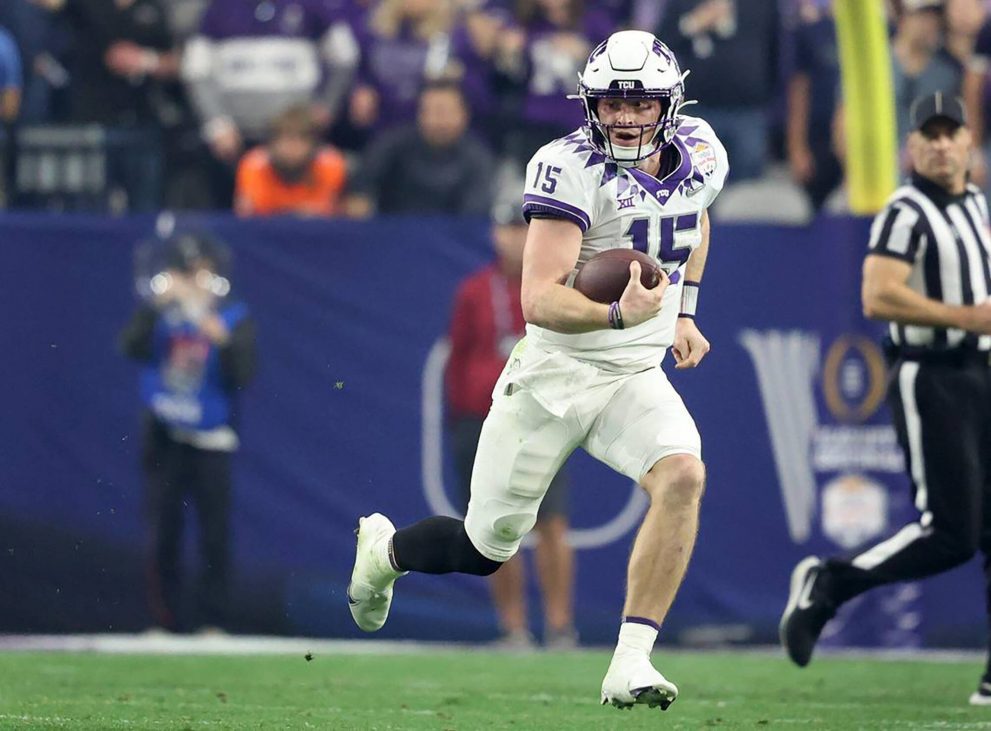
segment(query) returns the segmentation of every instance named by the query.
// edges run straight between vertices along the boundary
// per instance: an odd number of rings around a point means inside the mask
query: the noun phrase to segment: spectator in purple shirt
[[[492,62],[499,35],[505,27],[509,14],[489,6],[478,5],[464,9],[452,28],[450,38],[450,54],[442,77],[459,82],[472,115],[472,129],[495,149],[502,148],[501,140],[508,123],[515,123],[508,116],[496,87],[496,78],[492,66]]]
[[[349,148],[363,147],[372,133],[385,128],[408,124],[416,118],[417,100],[425,81],[444,77],[450,58],[450,36],[456,13],[454,0],[380,0],[368,13],[363,27],[358,31],[361,57],[357,80],[350,97],[347,140],[337,140]]]
[[[567,134],[583,124],[584,119],[580,104],[565,97],[575,92],[578,75],[585,63],[592,48],[614,31],[614,24],[608,15],[598,9],[586,9],[582,0],[520,0],[517,7],[516,26],[501,34],[497,54],[497,64],[503,72],[519,81],[521,93],[519,127],[512,135],[509,145],[510,155],[521,164],[525,163],[537,149],[550,140]]]

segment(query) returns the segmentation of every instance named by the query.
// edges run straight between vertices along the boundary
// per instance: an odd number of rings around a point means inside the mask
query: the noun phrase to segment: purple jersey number
[[[659,226],[651,227],[651,219],[647,217],[639,217],[632,220],[624,235],[632,241],[634,249],[648,254],[651,235],[651,229],[659,229],[658,258],[662,264],[670,264],[675,262],[679,265],[688,259],[691,252],[691,247],[687,245],[675,247],[675,233],[696,228],[699,214],[693,213],[675,216],[663,217],[659,219]]]

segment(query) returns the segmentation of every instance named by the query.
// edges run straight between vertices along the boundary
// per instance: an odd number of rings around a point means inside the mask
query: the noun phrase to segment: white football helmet
[[[630,167],[655,153],[671,141],[681,121],[679,113],[683,106],[693,103],[684,99],[684,80],[688,72],[682,73],[671,50],[652,34],[644,31],[629,30],[614,33],[591,52],[583,73],[579,75],[578,97],[583,102],[586,120],[584,132],[594,147],[623,167]],[[661,103],[661,112],[656,122],[642,125],[622,125],[624,129],[639,129],[641,136],[638,146],[626,147],[612,144],[609,128],[621,125],[604,125],[599,119],[597,112],[598,99],[618,97],[633,99],[658,99]],[[654,134],[644,141],[643,132],[652,129]]]

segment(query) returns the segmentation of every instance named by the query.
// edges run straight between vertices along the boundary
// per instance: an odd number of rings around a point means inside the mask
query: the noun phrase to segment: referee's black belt
[[[927,364],[961,367],[975,365],[991,367],[991,351],[965,347],[943,349],[939,350],[921,347],[901,346],[886,342],[884,349],[889,362],[901,361],[912,361]]]

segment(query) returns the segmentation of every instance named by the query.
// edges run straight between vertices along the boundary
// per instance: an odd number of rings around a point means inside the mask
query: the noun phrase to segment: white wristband
[[[694,319],[696,314],[700,283],[692,281],[685,280],[683,284],[681,296],[681,304],[679,313],[679,317],[686,317]]]

